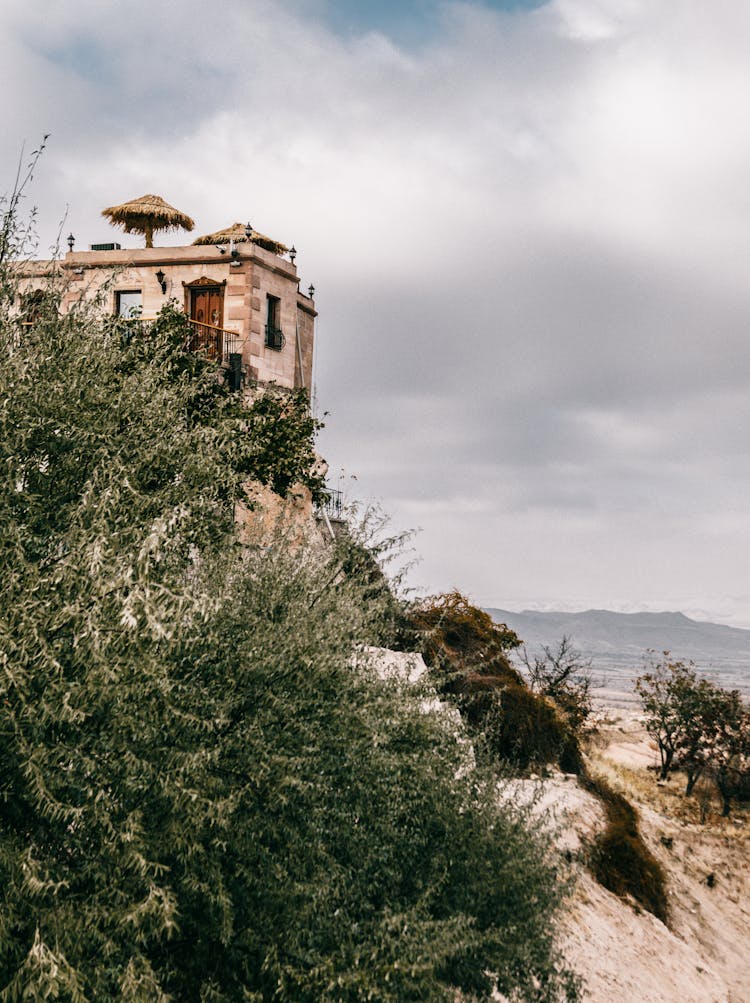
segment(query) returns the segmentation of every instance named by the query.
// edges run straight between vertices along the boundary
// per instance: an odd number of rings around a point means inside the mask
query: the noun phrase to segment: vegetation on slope
[[[408,612],[407,621],[411,636],[420,640],[426,663],[430,666],[440,691],[454,700],[474,735],[481,736],[493,758],[511,763],[521,769],[553,763],[568,772],[580,772],[581,760],[576,732],[561,709],[543,693],[534,693],[508,659],[508,653],[522,644],[511,629],[495,623],[486,612],[475,607],[461,593],[453,592],[417,602]]]
[[[664,780],[676,768],[682,769],[686,777],[686,795],[690,795],[701,776],[714,785],[721,798],[723,815],[729,816],[733,799],[750,800],[750,710],[737,690],[729,691],[698,675],[694,666],[672,658],[665,651],[662,658],[654,661],[649,670],[636,680],[635,687],[646,715],[646,728],[657,743],[661,759],[660,779]]]
[[[170,314],[144,337],[84,309],[59,318],[52,298],[30,327],[19,323],[11,270],[0,275],[0,1000],[256,1003],[454,1001],[457,987],[472,999],[488,999],[495,984],[513,1000],[575,1000],[573,981],[554,954],[554,918],[563,893],[546,840],[523,810],[498,806],[493,778],[468,769],[461,734],[396,683],[380,683],[351,662],[357,646],[382,637],[392,612],[342,551],[290,556],[283,547],[250,551],[237,546],[232,509],[249,474],[285,491],[312,456],[312,428],[295,409],[249,410],[218,386],[210,366],[183,353],[178,318]]]
[[[639,905],[666,923],[668,918],[666,876],[663,869],[646,845],[639,831],[637,811],[623,795],[611,787],[603,778],[586,771],[581,781],[584,787],[597,797],[604,807],[607,820],[606,828],[594,841],[589,861],[592,874],[601,885],[622,898],[630,897]]]
[[[556,764],[566,771],[580,773],[583,786],[601,801],[607,816],[607,828],[594,842],[588,863],[597,882],[621,897],[629,896],[642,907],[666,922],[667,906],[665,875],[639,834],[637,813],[627,800],[600,778],[593,777],[584,765],[579,745],[580,730],[590,711],[589,683],[585,665],[566,637],[555,650],[547,648],[532,662],[524,658],[534,690],[508,661],[508,652],[522,645],[515,633],[502,624],[496,624],[487,613],[473,606],[462,594],[454,592],[415,603],[409,611],[408,628],[421,639],[426,663],[432,667],[442,692],[455,701],[474,735],[479,737],[494,759],[521,770],[545,764]]]

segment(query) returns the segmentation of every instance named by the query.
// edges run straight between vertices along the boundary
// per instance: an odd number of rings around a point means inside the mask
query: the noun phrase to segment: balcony
[[[216,363],[222,369],[224,378],[232,390],[239,390],[244,386],[249,373],[254,372],[243,364],[243,349],[246,339],[235,331],[189,319],[186,320],[189,329],[182,346],[184,351],[199,354]],[[134,336],[145,336],[158,318],[154,317],[132,316],[127,318],[122,317],[127,331],[126,340],[130,341]]]
[[[243,338],[236,332],[190,319],[189,324],[192,333],[186,346],[189,351],[203,354],[208,358],[228,366],[231,355],[242,354]]]
[[[326,487],[326,499],[319,505],[319,509],[327,514],[330,519],[337,522],[344,521],[344,506],[343,491]]]
[[[270,325],[266,325],[265,330],[265,346],[277,351],[281,351],[285,344],[285,337],[283,333],[280,329]]]

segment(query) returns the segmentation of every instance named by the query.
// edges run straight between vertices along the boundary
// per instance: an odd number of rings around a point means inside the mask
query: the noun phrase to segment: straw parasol
[[[104,209],[101,214],[114,225],[121,226],[126,233],[140,233],[145,235],[147,249],[153,246],[153,235],[155,231],[176,229],[181,228],[189,231],[194,228],[194,221],[188,216],[170,205],[158,195],[147,194],[141,197],[122,204]]]
[[[192,243],[195,245],[221,244],[247,242],[247,238],[244,224],[237,222],[226,228],[210,234],[196,238]],[[252,229],[250,241],[278,255],[286,253],[289,249],[281,243]]]

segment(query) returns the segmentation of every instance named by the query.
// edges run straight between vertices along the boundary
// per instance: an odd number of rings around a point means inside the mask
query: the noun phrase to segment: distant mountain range
[[[618,694],[629,702],[632,698],[632,680],[644,670],[644,657],[650,649],[659,657],[665,649],[676,659],[694,662],[697,669],[724,686],[741,690],[746,695],[750,695],[750,630],[693,620],[679,612],[649,613],[620,613],[604,610],[591,610],[577,613],[524,611],[519,613],[488,607],[488,612],[496,622],[505,623],[525,642],[531,655],[536,653],[542,645],[555,646],[565,634],[585,658],[591,659],[595,677],[607,692]]]

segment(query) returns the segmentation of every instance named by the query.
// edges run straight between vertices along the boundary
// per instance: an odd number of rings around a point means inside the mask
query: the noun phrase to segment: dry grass
[[[230,226],[209,234],[198,237],[193,241],[193,245],[210,245],[247,242],[248,238],[245,231],[245,224],[237,222]],[[278,255],[284,254],[289,250],[284,244],[252,229],[250,241]]]
[[[658,781],[655,772],[639,768],[633,768],[610,760],[601,752],[601,745],[598,751],[590,750],[587,759],[591,769],[595,774],[604,778],[612,787],[637,804],[681,825],[703,826],[718,833],[746,837],[750,844],[750,803],[741,803],[733,805],[732,815],[728,818],[722,817],[722,801],[713,785],[707,782],[698,781],[691,797],[685,795],[685,776],[678,771],[670,775],[666,782]]]
[[[684,782],[679,777],[671,777],[666,783],[658,782],[655,774],[647,770],[632,768],[622,764],[613,762],[602,755],[593,754],[590,758],[592,769],[630,800],[634,801],[672,819],[687,822],[698,821],[698,809],[693,799],[684,798]]]

